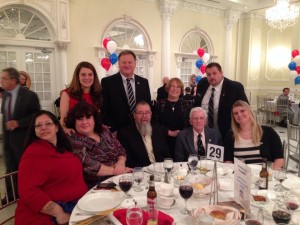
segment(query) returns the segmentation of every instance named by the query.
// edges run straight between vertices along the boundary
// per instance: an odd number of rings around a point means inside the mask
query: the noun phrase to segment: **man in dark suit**
[[[118,57],[119,73],[103,78],[101,83],[103,94],[103,106],[102,113],[104,124],[110,126],[112,132],[117,131],[124,127],[128,126],[133,117],[132,113],[136,102],[142,101],[143,100],[151,104],[151,98],[149,85],[148,80],[139,76],[134,74],[134,70],[136,66],[136,55],[131,50],[125,50],[120,53]]]
[[[152,114],[150,106],[147,102],[143,101],[137,103],[134,113],[134,121],[128,127],[121,129],[118,133],[118,138],[120,142],[126,151],[127,158],[126,162],[126,166],[131,168],[138,167],[144,167],[149,165],[155,162],[162,162],[166,158],[170,158],[169,148],[167,142],[167,129],[166,129],[158,124],[149,122],[151,121]]]
[[[190,112],[190,124],[193,126],[180,131],[177,137],[175,148],[175,162],[182,162],[187,161],[190,154],[196,154],[199,156],[206,156],[206,149],[208,144],[222,145],[222,140],[220,132],[218,130],[210,128],[207,126],[205,126],[207,121],[207,115],[204,109],[200,107],[194,107]]]
[[[7,68],[1,71],[1,85],[5,90],[3,96],[1,111],[3,115],[3,124],[2,122],[3,130],[4,150],[4,154],[6,169],[6,173],[17,171],[18,169],[20,159],[25,149],[23,145],[33,115],[40,110],[40,105],[38,97],[34,92],[26,88],[20,86],[20,77],[19,73],[16,69],[12,68]]]
[[[169,81],[169,77],[163,77],[162,82],[163,82],[163,86],[159,87],[157,90],[157,96],[156,100],[158,101],[162,99],[166,99],[168,96],[168,92],[166,90],[166,86]]]
[[[206,68],[206,73],[207,77],[200,80],[197,86],[197,94],[195,102],[195,106],[200,106],[206,110],[208,115],[208,122],[210,127],[214,128],[219,130],[223,139],[224,139],[228,131],[231,127],[231,112],[232,106],[236,100],[241,100],[246,101],[248,104],[248,100],[244,91],[244,88],[242,84],[238,82],[230,80],[223,76],[223,72],[221,66],[217,62],[213,62],[208,64]],[[212,102],[213,108],[212,107],[213,114],[209,111],[210,102]]]

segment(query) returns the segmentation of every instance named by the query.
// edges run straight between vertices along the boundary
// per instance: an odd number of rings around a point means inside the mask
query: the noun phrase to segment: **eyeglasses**
[[[179,89],[181,89],[181,86],[179,86],[171,85],[170,88]]]
[[[50,126],[54,125],[54,122],[47,122],[43,123],[40,123],[34,126],[36,129],[40,129],[44,126],[43,125],[47,128],[52,127]]]
[[[144,115],[148,116],[152,114],[152,112],[151,111],[141,112],[143,111],[139,111],[134,113],[137,114],[139,116],[144,116]]]

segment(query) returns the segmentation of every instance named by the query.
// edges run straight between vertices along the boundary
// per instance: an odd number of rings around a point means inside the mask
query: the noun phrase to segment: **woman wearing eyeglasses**
[[[119,142],[111,133],[108,129],[102,126],[100,115],[94,107],[85,102],[80,102],[69,112],[65,122],[66,127],[70,128],[77,131],[69,137],[74,150],[75,155],[81,160],[83,167],[84,179],[89,188],[93,187],[100,181],[107,179],[107,176],[112,176],[130,172],[133,170],[125,166],[126,158],[125,150],[124,149]]]
[[[18,187],[20,199],[18,201],[15,216],[15,225],[38,225],[43,224],[47,225],[54,224],[54,220],[59,224],[65,224],[69,222],[70,214],[78,199],[82,197],[88,190],[84,182],[80,160],[72,153],[72,147],[61,126],[58,120],[52,113],[42,110],[35,115],[29,130],[25,146],[25,151],[20,161],[18,179]]]

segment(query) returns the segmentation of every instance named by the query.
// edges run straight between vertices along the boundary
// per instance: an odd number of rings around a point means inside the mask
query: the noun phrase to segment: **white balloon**
[[[297,55],[294,59],[294,60],[297,64],[298,66],[300,63],[300,55]]]
[[[205,53],[202,58],[202,60],[205,62],[203,63],[207,63],[209,61],[210,57],[209,53]]]
[[[116,43],[113,41],[109,41],[107,44],[107,49],[109,52],[111,54],[115,52],[117,47]]]
[[[298,73],[294,70],[290,72],[291,77],[292,75],[293,81],[298,75]]]
[[[118,69],[116,65],[112,65],[110,68],[109,73],[110,75],[115,74],[118,72]]]

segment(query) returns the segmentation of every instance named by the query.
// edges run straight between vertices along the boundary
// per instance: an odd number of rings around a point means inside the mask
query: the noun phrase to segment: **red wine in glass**
[[[299,204],[298,204],[294,202],[287,202],[286,205],[288,209],[293,211],[298,209],[299,208]]]
[[[289,224],[289,223],[291,219],[291,214],[287,212],[280,210],[276,210],[272,212],[272,215],[273,219],[277,225],[279,223]]]
[[[186,200],[190,198],[192,196],[193,192],[193,187],[191,186],[187,186],[183,185],[181,186],[180,186],[179,190],[180,196]]]
[[[247,225],[261,225],[263,224],[259,221],[255,219],[252,219],[248,220],[244,223]]]
[[[121,190],[126,193],[130,190],[133,184],[132,181],[120,181],[119,184]]]

